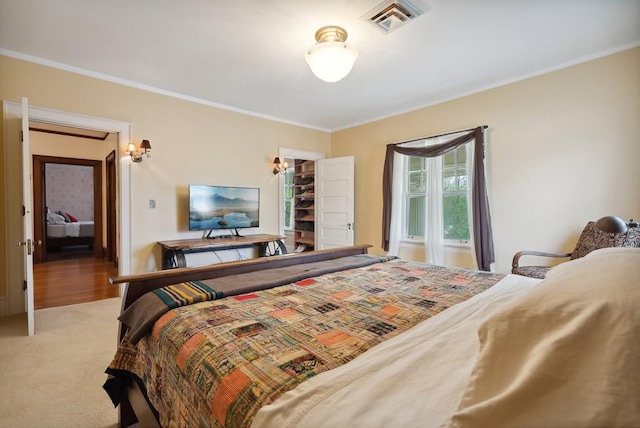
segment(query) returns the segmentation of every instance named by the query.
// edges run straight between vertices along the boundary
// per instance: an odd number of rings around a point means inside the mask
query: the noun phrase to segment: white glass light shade
[[[328,82],[335,82],[340,80],[349,74],[358,56],[357,50],[351,46],[343,42],[321,42],[307,50],[305,58],[313,73],[322,80]]]

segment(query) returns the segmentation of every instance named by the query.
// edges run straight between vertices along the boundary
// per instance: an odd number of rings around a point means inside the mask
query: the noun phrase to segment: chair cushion
[[[590,221],[586,226],[578,240],[570,258],[572,260],[580,258],[597,249],[612,247],[640,247],[640,230],[637,228],[633,228],[624,233],[616,234],[604,232],[596,228],[594,222]]]
[[[551,268],[550,266],[520,266],[513,269],[512,272],[514,274],[520,275],[532,278],[544,279],[546,274]]]
[[[630,228],[625,234],[622,245],[624,247],[633,247],[640,248],[640,228]]]

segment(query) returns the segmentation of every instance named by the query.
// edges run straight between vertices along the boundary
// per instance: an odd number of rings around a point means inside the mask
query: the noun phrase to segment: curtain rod
[[[435,138],[454,134],[473,130],[477,128],[477,125],[476,127],[449,132],[445,133],[422,137],[410,140],[400,142],[396,143],[392,143],[395,145],[400,144],[404,144],[422,140],[431,138]],[[488,128],[488,125],[482,125],[483,130]]]

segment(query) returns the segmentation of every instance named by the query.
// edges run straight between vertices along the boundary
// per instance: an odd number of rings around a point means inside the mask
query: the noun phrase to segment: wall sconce
[[[284,175],[286,172],[287,167],[288,169],[288,163],[286,162],[281,162],[279,157],[275,157],[273,161],[274,168],[273,169],[273,174],[279,174]]]
[[[149,152],[151,148],[149,140],[144,139],[140,145],[140,150],[142,153],[138,152],[133,142],[130,142],[127,147],[126,152],[130,155],[132,162],[136,163],[140,163],[143,158],[144,153],[148,159],[150,156]]]

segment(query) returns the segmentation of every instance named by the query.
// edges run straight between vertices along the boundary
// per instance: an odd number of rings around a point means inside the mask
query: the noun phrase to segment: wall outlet
[[[156,201],[154,199],[150,199],[149,202],[149,208],[151,209],[155,209],[156,207]]]

